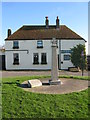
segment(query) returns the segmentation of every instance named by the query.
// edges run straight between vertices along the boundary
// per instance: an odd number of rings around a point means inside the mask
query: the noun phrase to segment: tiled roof
[[[59,39],[77,39],[75,40],[79,39],[83,39],[84,41],[84,39],[69,28],[68,27],[64,25],[60,25],[60,28],[58,29],[57,30],[55,25],[50,25],[48,29],[47,29],[45,25],[40,26],[42,25],[35,26],[37,25],[33,26],[23,26],[7,38],[4,40],[37,40],[39,39],[46,40],[54,38]]]

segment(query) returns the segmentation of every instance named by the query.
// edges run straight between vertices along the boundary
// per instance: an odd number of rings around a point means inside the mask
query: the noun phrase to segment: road
[[[51,75],[51,71],[0,71],[0,76],[4,77],[8,77],[19,76],[34,76],[47,75]],[[82,76],[81,70],[80,72],[72,72],[61,70],[59,70],[59,75],[69,75],[78,76]],[[84,76],[88,76],[89,75],[90,77],[90,72],[86,71],[84,71]]]

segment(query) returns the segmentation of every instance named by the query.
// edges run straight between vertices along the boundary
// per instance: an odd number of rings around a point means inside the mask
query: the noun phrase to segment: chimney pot
[[[57,15],[56,24],[56,28],[59,28],[59,19]]]
[[[8,29],[8,38],[11,34],[11,29]]]
[[[57,18],[58,20],[58,15]]]
[[[46,28],[50,27],[49,26],[49,23],[48,16],[44,17],[46,18],[45,25],[46,23]]]
[[[48,16],[44,17],[47,19],[45,20],[48,20]]]

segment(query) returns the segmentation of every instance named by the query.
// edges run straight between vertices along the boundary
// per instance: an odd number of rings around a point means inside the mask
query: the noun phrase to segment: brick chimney
[[[8,38],[11,34],[11,29],[8,29]]]
[[[44,17],[46,18],[45,24],[47,29],[49,27],[49,23],[48,16]]]
[[[58,30],[59,26],[59,19],[57,15],[56,23],[56,27]]]

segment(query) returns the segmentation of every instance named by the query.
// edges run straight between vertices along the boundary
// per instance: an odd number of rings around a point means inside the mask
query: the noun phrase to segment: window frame
[[[33,64],[39,64],[39,57],[39,53],[34,53],[33,54]],[[35,55],[36,54],[37,54],[37,57],[38,61],[36,63],[35,61],[35,57],[34,59]]]
[[[41,54],[41,64],[47,64],[47,53],[42,53]],[[46,59],[44,62],[42,61],[43,57],[42,59],[43,55],[44,54],[45,54],[45,59]]]
[[[18,49],[19,47],[19,41],[13,41],[13,49]],[[15,42],[17,42],[17,46],[16,47]]]
[[[43,40],[38,40],[37,43],[37,48],[43,48]],[[39,45],[41,41],[41,45],[39,47],[38,43]]]
[[[70,60],[71,56],[70,54],[64,54],[63,56],[63,60],[66,61],[70,61],[71,59]],[[65,56],[69,56],[69,59],[66,59]]]
[[[13,53],[13,65],[19,65],[19,53]],[[16,61],[18,60],[18,62],[15,62],[15,55],[18,55],[18,59]]]

